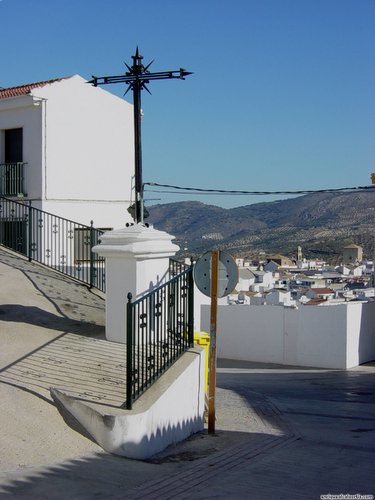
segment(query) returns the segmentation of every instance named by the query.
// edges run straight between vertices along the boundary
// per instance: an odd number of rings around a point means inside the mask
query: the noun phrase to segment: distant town
[[[374,300],[374,261],[363,258],[363,248],[353,243],[343,248],[343,255],[342,264],[338,266],[329,265],[323,260],[311,260],[304,258],[302,248],[298,247],[296,260],[280,255],[276,255],[256,261],[239,258],[235,258],[239,271],[239,279],[235,291],[226,298],[228,304],[269,305],[278,305],[295,308],[300,306],[316,305],[323,306],[358,301],[370,302]]]

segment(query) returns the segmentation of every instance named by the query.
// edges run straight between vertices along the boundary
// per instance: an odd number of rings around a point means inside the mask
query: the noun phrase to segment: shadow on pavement
[[[0,306],[0,320],[2,321],[17,322],[24,323],[44,328],[51,329],[55,331],[62,332],[77,333],[75,334],[104,338],[104,327],[87,321],[79,321],[65,316],[61,316],[49,312],[35,306],[25,306],[17,304],[5,304]]]
[[[157,492],[161,486],[167,485],[174,494],[163,496],[152,496],[152,498],[172,498],[179,493],[184,493],[192,497],[195,485],[211,481],[215,477],[220,477],[228,466],[227,459],[236,460],[245,455],[248,462],[261,454],[265,446],[277,446],[282,438],[258,434],[247,434],[232,432],[226,432],[216,436],[210,436],[205,433],[198,434],[183,443],[172,446],[162,455],[144,461],[132,460],[103,453],[98,453],[93,456],[67,461],[62,463],[7,475],[7,480],[0,485],[0,497],[22,499],[39,498],[43,499],[90,498],[148,498],[151,491]]]
[[[58,314],[64,317],[64,318],[102,326],[104,334],[105,310],[104,296],[100,292],[90,289],[85,285],[61,274],[58,271],[52,270],[40,264],[31,262],[24,258],[0,248],[0,262],[7,266],[19,270],[39,293],[54,306]],[[0,319],[5,320],[1,316]],[[86,318],[90,318],[89,322]]]

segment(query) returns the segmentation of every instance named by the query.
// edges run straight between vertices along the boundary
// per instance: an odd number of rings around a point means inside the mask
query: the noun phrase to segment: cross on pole
[[[128,88],[125,94],[131,89],[133,93],[134,129],[135,167],[135,192],[134,219],[136,223],[143,223],[144,215],[142,165],[141,130],[141,90],[145,89],[146,91],[150,92],[146,84],[153,80],[170,79],[183,79],[192,73],[180,68],[179,70],[150,73],[149,68],[153,62],[152,60],[146,67],[142,62],[143,56],[139,54],[138,46],[135,53],[132,57],[134,63],[131,67],[125,63],[128,70],[124,75],[98,77],[94,76],[89,82],[95,86],[108,84],[123,83],[127,84]]]

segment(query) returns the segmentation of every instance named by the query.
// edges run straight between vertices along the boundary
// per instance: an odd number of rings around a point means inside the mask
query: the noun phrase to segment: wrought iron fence
[[[193,319],[194,309],[194,291],[192,267],[188,267],[165,283],[144,296],[132,302],[132,295],[128,293],[127,314],[127,351],[126,367],[127,371],[126,388],[126,408],[131,409],[134,401],[147,389],[185,352],[194,345]]]
[[[27,163],[17,162],[15,163],[4,163],[0,164],[0,195],[7,196],[16,196],[24,193],[24,167]]]
[[[26,202],[18,202],[0,196],[0,244],[24,255],[30,260],[36,261],[100,290],[105,291],[105,259],[97,256],[92,251],[93,246],[97,245],[103,232],[93,227],[93,223],[89,226],[83,225],[43,211],[32,206],[30,201]]]
[[[172,277],[176,276],[182,272],[182,271],[187,270],[191,267],[192,263],[192,261],[190,264],[186,264],[186,263],[170,257],[169,262],[169,276]]]

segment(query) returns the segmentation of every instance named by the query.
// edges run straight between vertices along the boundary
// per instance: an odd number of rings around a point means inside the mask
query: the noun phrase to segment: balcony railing
[[[24,189],[24,167],[27,163],[17,162],[15,163],[0,163],[0,195],[7,196],[16,196],[25,194]]]

